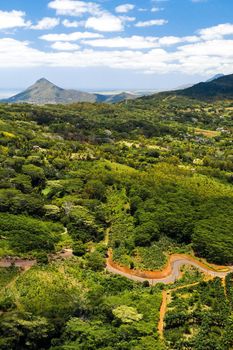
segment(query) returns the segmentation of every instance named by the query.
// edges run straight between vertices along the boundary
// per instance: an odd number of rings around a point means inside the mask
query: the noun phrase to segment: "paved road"
[[[198,261],[195,262],[194,258],[189,258],[179,257],[174,255],[171,259],[169,268],[167,269],[168,273],[165,273],[165,276],[160,278],[154,278],[150,276],[146,276],[147,274],[145,271],[144,275],[145,277],[140,276],[140,272],[138,276],[136,271],[122,271],[122,269],[118,268],[116,264],[112,264],[112,260],[107,258],[107,263],[106,268],[109,272],[121,275],[132,280],[141,282],[148,281],[152,285],[160,283],[168,284],[173,283],[180,277],[181,269],[182,266],[187,265],[197,268],[202,272],[213,277],[217,277],[224,278],[228,273],[233,271],[233,267],[231,266],[225,267],[229,270],[226,272],[220,272],[212,270],[200,262]],[[163,274],[163,271],[160,272]]]

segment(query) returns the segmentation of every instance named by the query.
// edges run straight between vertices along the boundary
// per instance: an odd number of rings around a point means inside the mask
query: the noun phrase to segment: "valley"
[[[39,350],[94,349],[138,350],[193,349],[230,350],[232,346],[232,325],[233,205],[232,100],[219,98],[214,101],[193,99],[173,93],[169,95],[159,94],[116,104],[86,103],[38,105],[22,103],[0,103],[0,155],[1,159],[0,180],[0,329],[1,333],[0,348],[6,350]]]
[[[0,1],[0,297],[0,350],[233,350],[233,48],[233,0],[132,0],[128,1],[90,0],[42,0],[32,1]]]

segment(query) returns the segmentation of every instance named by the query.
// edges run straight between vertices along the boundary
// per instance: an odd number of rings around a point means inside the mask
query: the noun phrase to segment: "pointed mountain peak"
[[[35,84],[45,84],[54,85],[54,84],[45,78],[40,78],[42,79],[37,80]]]
[[[32,85],[25,90],[18,94],[8,99],[4,100],[4,102],[13,103],[18,103],[22,102],[38,104],[40,105],[47,104],[57,104],[55,103],[63,104],[67,104],[81,102],[104,102],[113,103],[121,101],[130,97],[123,95],[125,94],[120,95],[115,98],[115,95],[110,95],[113,97],[109,99],[109,95],[102,95],[68,89],[64,89],[54,84],[45,78],[43,77],[38,80]]]

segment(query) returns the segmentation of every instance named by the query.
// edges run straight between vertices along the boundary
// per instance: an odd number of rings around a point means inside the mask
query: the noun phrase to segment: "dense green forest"
[[[37,106],[22,104],[0,104],[0,258],[9,256],[37,260],[37,265],[27,271],[22,271],[15,266],[0,269],[0,349],[7,350],[15,349],[20,350],[33,349],[44,350],[93,349],[116,350],[197,349],[226,350],[232,348],[232,300],[233,290],[232,275],[226,278],[226,293],[219,279],[201,283],[191,290],[174,291],[165,321],[165,339],[160,339],[157,330],[163,285],[152,287],[109,274],[105,270],[105,260],[108,248],[112,248],[114,261],[133,269],[152,270],[161,268],[166,264],[169,253],[188,253],[220,265],[233,265],[233,149],[232,145],[233,127],[233,105],[231,101],[218,101],[211,104],[181,97],[158,96],[153,99],[140,99],[114,105],[81,103],[68,106],[58,105]],[[58,253],[72,247],[74,256],[66,261]],[[188,276],[187,280],[193,281],[192,276]]]
[[[215,279],[212,281],[206,282],[202,282],[197,286],[180,289],[172,292],[171,299],[167,312],[165,322],[166,322],[165,335],[169,348],[176,349],[217,349],[221,350],[228,349],[232,349],[233,343],[233,329],[232,306],[232,301],[230,293],[225,293],[220,279]],[[232,273],[226,280],[227,288],[232,291]]]

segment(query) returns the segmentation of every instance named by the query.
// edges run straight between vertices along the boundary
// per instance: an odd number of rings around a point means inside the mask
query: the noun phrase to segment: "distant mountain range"
[[[117,94],[105,94],[91,93],[74,90],[63,89],[55,85],[43,77],[33,85],[24,91],[12,97],[0,101],[0,102],[13,103],[29,103],[41,105],[48,104],[67,104],[79,102],[87,102],[94,103],[92,102],[117,103],[127,100],[131,100],[141,97],[137,94],[135,94],[124,92]],[[229,75],[218,74],[205,82],[201,82],[195,85],[170,91],[158,93],[142,97],[147,100],[153,99],[154,97],[173,95],[184,96],[201,100],[228,99],[233,99],[233,74]]]
[[[35,84],[31,86],[24,91],[12,97],[5,99],[1,100],[1,102],[12,103],[29,103],[42,105],[47,104],[66,104],[80,102],[96,102],[115,103],[130,99],[134,99],[138,97],[138,95],[136,95],[124,92],[117,94],[107,95],[90,93],[67,89],[63,89],[55,85],[46,79],[43,78],[38,80]]]

